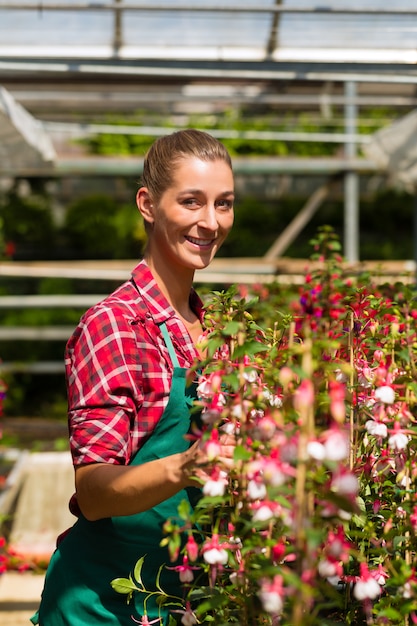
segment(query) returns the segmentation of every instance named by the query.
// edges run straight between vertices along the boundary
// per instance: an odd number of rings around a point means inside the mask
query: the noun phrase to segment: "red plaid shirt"
[[[159,327],[162,322],[166,322],[181,367],[190,367],[197,353],[187,330],[159,289],[146,263],[142,261],[133,271],[131,280],[124,283],[113,293],[85,313],[67,345],[65,359],[68,393],[70,442],[74,465],[101,462],[126,465],[152,432],[165,409],[169,397],[173,367]],[[202,303],[193,289],[190,296],[191,307],[202,318]]]

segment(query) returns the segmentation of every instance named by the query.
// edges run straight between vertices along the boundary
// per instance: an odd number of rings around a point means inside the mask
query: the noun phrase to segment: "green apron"
[[[32,623],[42,626],[93,626],[98,624],[113,626],[133,626],[132,615],[137,619],[143,615],[144,594],[135,592],[131,601],[127,604],[125,595],[115,592],[110,584],[113,579],[119,577],[128,577],[140,557],[145,556],[142,572],[142,579],[146,589],[155,590],[155,582],[160,565],[175,566],[169,559],[167,548],[159,546],[163,535],[162,525],[168,518],[177,516],[177,508],[182,500],[188,499],[192,506],[199,494],[199,489],[192,488],[183,490],[150,510],[134,515],[109,518],[91,522],[81,516],[61,542],[52,556],[47,573],[39,611],[32,618]],[[185,436],[190,428],[190,406],[195,395],[195,386],[186,389],[186,368],[179,367],[178,360],[166,327],[163,323],[161,329],[174,367],[170,394],[167,406],[153,433],[131,460],[133,466],[187,450],[189,443]],[[160,580],[161,587],[169,594],[182,597],[183,593],[178,572],[163,568]],[[146,611],[149,621],[161,615],[163,625],[168,624],[169,608],[159,610],[153,598],[146,602]]]

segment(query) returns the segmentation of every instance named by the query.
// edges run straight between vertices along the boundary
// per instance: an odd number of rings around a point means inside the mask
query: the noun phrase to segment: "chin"
[[[208,254],[202,254],[194,256],[194,258],[190,260],[189,266],[196,270],[204,269],[204,268],[208,267],[213,260],[215,254],[212,250],[206,253]]]

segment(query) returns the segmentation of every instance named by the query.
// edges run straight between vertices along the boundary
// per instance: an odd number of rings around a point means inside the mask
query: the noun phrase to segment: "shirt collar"
[[[148,309],[156,324],[160,325],[177,314],[161,291],[154,278],[145,260],[143,260],[132,270],[132,279],[136,288],[141,295]],[[193,288],[190,293],[190,305],[192,309],[202,322],[203,316],[203,303]]]

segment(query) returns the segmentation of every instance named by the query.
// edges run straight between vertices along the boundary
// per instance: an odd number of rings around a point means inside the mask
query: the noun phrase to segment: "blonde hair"
[[[232,171],[232,163],[230,155],[224,145],[208,133],[193,129],[186,129],[158,138],[149,149],[145,156],[141,181],[143,186],[148,188],[151,197],[154,202],[158,202],[163,194],[173,183],[176,168],[181,160],[188,157],[195,157],[204,161],[212,161],[221,160],[227,163]]]

